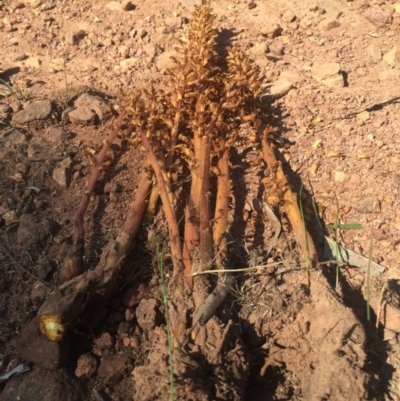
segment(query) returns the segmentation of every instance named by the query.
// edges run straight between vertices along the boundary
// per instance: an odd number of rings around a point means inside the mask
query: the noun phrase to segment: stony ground
[[[335,268],[325,266],[314,273],[310,297],[301,288],[303,271],[263,271],[238,277],[237,291],[225,303],[220,317],[231,334],[224,347],[210,337],[210,348],[225,349],[225,359],[215,352],[215,365],[197,367],[200,376],[212,373],[212,383],[198,385],[205,390],[196,398],[196,389],[189,389],[185,399],[304,400],[380,399],[400,401],[400,318],[398,294],[400,290],[400,141],[397,131],[400,125],[400,50],[397,46],[400,29],[400,5],[390,1],[260,1],[212,1],[222,42],[239,44],[255,61],[262,73],[266,101],[271,102],[276,140],[285,159],[285,171],[295,191],[302,194],[307,222],[314,233],[318,224],[313,208],[313,198],[326,233],[335,234],[329,224],[359,223],[361,230],[341,229],[337,232],[341,245],[385,267],[370,278],[371,302],[374,309],[370,323],[366,318],[367,283],[364,263],[341,270],[340,287],[334,292]],[[183,25],[189,21],[196,0],[86,2],[41,0],[0,1],[0,215],[0,375],[31,358],[16,353],[13,340],[24,325],[31,320],[50,289],[57,285],[58,271],[72,233],[72,222],[91,165],[87,153],[96,150],[115,126],[115,108],[124,94],[146,85],[149,79],[160,80],[171,62]],[[108,304],[88,313],[74,333],[71,356],[62,370],[51,370],[38,364],[29,373],[15,377],[5,386],[0,383],[0,400],[35,399],[22,397],[35,393],[38,400],[76,400],[169,399],[165,328],[159,277],[151,255],[156,246],[141,241],[125,269],[118,293]],[[144,155],[121,137],[111,148],[112,163],[98,185],[87,216],[88,250],[85,260],[89,267],[95,266],[104,244],[117,232],[136,186]],[[244,186],[237,195],[236,214],[251,214],[262,199],[255,183],[265,170],[256,147],[250,149],[238,144],[237,155],[246,158],[246,175],[234,169],[234,178]],[[245,243],[251,257],[242,264],[260,264],[255,231],[236,233],[238,243]],[[155,224],[148,228],[153,237],[166,233],[161,210]],[[225,364],[238,367],[230,377],[224,376]],[[381,318],[379,329],[375,329],[376,313]],[[383,292],[383,310],[377,306]],[[275,250],[285,256],[288,250]]]

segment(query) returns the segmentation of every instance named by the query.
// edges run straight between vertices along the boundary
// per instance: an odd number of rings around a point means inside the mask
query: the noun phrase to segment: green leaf
[[[342,224],[336,224],[328,225],[327,228],[338,229],[354,229],[358,230],[362,229],[362,228],[361,224],[357,223],[344,223]]]

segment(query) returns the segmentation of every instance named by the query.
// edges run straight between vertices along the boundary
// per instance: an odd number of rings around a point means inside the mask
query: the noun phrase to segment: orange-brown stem
[[[99,154],[95,159],[95,163],[91,169],[91,173],[82,198],[74,219],[74,224],[73,245],[67,257],[64,261],[61,269],[59,278],[61,283],[67,281],[80,274],[84,271],[83,259],[84,249],[84,216],[87,210],[95,186],[100,174],[102,166],[112,143],[120,131],[123,118],[123,113],[121,110],[116,129],[110,133],[108,139],[104,140],[102,148]]]
[[[222,261],[227,259],[227,240],[225,235],[228,225],[229,197],[230,182],[229,179],[229,149],[225,148],[225,143],[222,143],[223,149],[219,152],[218,157],[217,194],[215,212],[215,220],[213,230],[213,239],[217,249],[217,256],[216,258],[219,270],[224,268],[224,264]]]
[[[263,157],[269,168],[272,180],[273,180],[282,196],[282,200],[281,205],[291,225],[295,239],[303,256],[307,258],[310,265],[315,267],[318,262],[317,252],[311,236],[304,226],[304,222],[302,218],[296,196],[293,193],[282,169],[281,164],[277,159],[275,155],[273,145],[268,140],[266,134],[262,138],[262,151]]]
[[[140,134],[143,146],[146,150],[148,158],[154,172],[157,182],[161,199],[164,206],[164,210],[169,228],[171,252],[174,269],[174,277],[183,274],[183,258],[178,226],[176,216],[170,200],[169,194],[164,177],[164,176],[149,140],[146,135],[146,132],[142,129],[140,129]]]

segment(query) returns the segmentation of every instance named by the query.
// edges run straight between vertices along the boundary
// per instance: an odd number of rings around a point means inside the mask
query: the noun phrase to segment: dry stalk
[[[115,281],[120,272],[123,261],[132,247],[140,226],[147,204],[147,199],[151,189],[152,178],[148,168],[144,168],[141,175],[140,181],[126,219],[122,228],[116,239],[110,242],[103,252],[100,260],[95,269],[84,273],[66,282],[53,292],[40,308],[39,313],[41,320],[52,317],[60,321],[64,325],[73,324],[86,308],[94,302],[98,302],[100,297],[104,299],[108,297]]]
[[[124,115],[121,110],[116,129],[110,133],[108,139],[104,140],[102,148],[98,156],[94,156],[94,163],[91,169],[91,173],[89,178],[80,204],[74,219],[74,231],[72,248],[63,263],[63,265],[60,271],[59,279],[61,283],[65,282],[81,274],[84,270],[83,258],[84,252],[84,216],[88,208],[93,191],[100,174],[108,152],[112,143],[119,133],[121,129],[122,120]]]
[[[318,262],[317,252],[311,236],[304,226],[296,196],[292,191],[281,166],[275,155],[273,146],[268,139],[268,128],[262,138],[262,151],[263,157],[269,168],[270,175],[266,181],[269,194],[267,198],[272,207],[278,205],[287,217],[291,225],[296,242],[300,250],[302,256],[307,258],[308,267],[315,267]]]

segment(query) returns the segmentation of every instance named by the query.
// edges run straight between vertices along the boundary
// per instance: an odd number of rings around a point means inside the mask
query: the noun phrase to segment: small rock
[[[20,245],[29,246],[40,243],[44,241],[50,236],[54,236],[59,229],[59,225],[54,221],[47,218],[43,218],[29,214],[24,214],[20,216],[19,223],[19,227],[17,231],[17,243]]]
[[[110,349],[114,347],[115,343],[115,341],[111,334],[107,332],[104,332],[100,337],[94,340],[94,345],[102,349]]]
[[[21,124],[25,124],[35,120],[42,120],[46,119],[51,115],[52,109],[52,105],[50,101],[46,100],[38,100],[40,101],[35,101],[31,103],[23,110],[15,114],[12,119],[13,123]]]
[[[388,237],[388,235],[384,229],[375,227],[372,227],[371,230],[371,232],[373,236],[377,241],[381,241],[387,239]]]
[[[79,125],[90,125],[94,124],[95,120],[95,115],[90,108],[83,106],[82,107],[78,107],[70,112],[68,114],[69,120],[70,118],[71,123]]]
[[[110,105],[100,97],[87,93],[83,93],[74,103],[74,105],[79,108],[80,107],[86,107],[91,110],[95,112],[99,119],[99,120],[103,122],[113,115],[112,109]]]
[[[159,48],[155,45],[151,43],[150,43],[143,46],[143,50],[148,56],[152,61],[160,52]]]
[[[283,31],[282,27],[278,24],[270,24],[272,25],[267,25],[262,28],[261,27],[260,33],[264,36],[265,36],[269,38],[274,38],[281,35],[282,31]]]
[[[272,97],[273,101],[280,98],[287,94],[293,87],[293,83],[289,81],[281,79],[280,79],[274,83],[271,87],[270,89],[270,93]]]
[[[363,198],[365,199],[361,199],[358,203],[353,205],[354,209],[362,213],[373,213],[374,211],[374,203],[372,199],[368,198]]]
[[[75,372],[76,377],[83,379],[86,379],[92,376],[96,373],[98,367],[98,363],[96,358],[93,354],[89,353],[87,353],[82,355],[78,358],[77,365]]]
[[[22,61],[27,59],[29,57],[25,54],[20,54],[16,56],[14,60],[17,61]]]
[[[334,171],[334,181],[336,182],[343,183],[346,179],[347,178],[345,173],[340,171]]]
[[[397,61],[398,54],[398,50],[397,46],[394,46],[393,48],[383,55],[383,60],[390,66],[395,66],[395,65]]]
[[[390,25],[392,22],[393,16],[393,12],[387,11],[389,10],[384,10],[378,7],[370,7],[363,15],[364,17],[373,24],[377,26],[386,25]]]
[[[260,43],[254,44],[256,45],[252,47],[249,52],[254,56],[260,56],[264,55],[268,52],[269,48],[268,49],[268,44],[264,42]]]
[[[121,381],[126,373],[129,367],[129,358],[124,355],[114,355],[110,356],[103,356],[101,359],[97,374],[101,378],[109,385],[114,385]]]
[[[285,23],[290,23],[296,20],[296,16],[291,10],[287,10],[283,13],[282,17],[282,21]]]
[[[25,61],[25,65],[26,67],[36,69],[40,67],[41,63],[41,62],[38,58],[34,57],[30,57]]]
[[[170,42],[174,39],[174,34],[173,36],[174,31],[173,29],[166,27],[160,29],[156,29],[156,31],[151,37],[151,42],[162,47],[164,47]]]
[[[164,23],[170,28],[175,29],[179,29],[182,27],[183,21],[182,17],[167,17],[166,19],[165,17]]]
[[[16,128],[10,128],[12,129],[6,131],[0,139],[0,143],[2,143],[4,147],[5,146],[9,146],[18,145],[25,143],[27,140],[26,135],[21,131]]]
[[[283,55],[284,53],[284,44],[280,41],[274,41],[270,46],[270,48],[271,52],[277,55]]]
[[[64,188],[68,188],[70,181],[70,171],[69,169],[62,166],[57,166],[53,171],[52,176],[53,180],[59,185]]]
[[[74,45],[79,45],[79,44],[83,38],[84,39],[86,35],[85,31],[81,30],[77,32],[72,34],[71,39],[71,44]]]
[[[341,26],[340,22],[336,19],[330,19],[322,21],[319,25],[319,29],[326,31],[329,31],[333,29],[337,28]]]
[[[42,0],[25,0],[24,3],[26,7],[36,8],[40,6],[42,4]]]
[[[330,87],[341,87],[344,85],[343,76],[342,76],[339,63],[331,63],[325,62],[327,63],[314,63],[311,72],[312,76],[315,80],[324,84]]]
[[[119,64],[120,68],[121,66],[122,71],[126,71],[130,69],[133,66],[139,61],[139,58],[129,58],[122,60]]]
[[[6,212],[2,217],[4,221],[6,226],[10,226],[10,225],[18,222],[19,220],[18,216],[15,210],[11,210],[11,211]]]
[[[125,347],[129,347],[130,345],[130,339],[128,337],[124,337],[126,338],[123,338],[123,344]]]
[[[32,371],[12,378],[7,384],[0,396],[0,401],[56,401],[69,401],[88,400],[89,398],[83,389],[81,384],[78,380],[71,377],[63,370],[55,371],[51,371],[35,367]]]
[[[248,3],[248,7],[250,10],[256,8],[256,3],[253,1],[252,1]]]
[[[62,367],[67,358],[69,347],[69,341],[66,336],[62,341],[57,342],[51,341],[40,332],[39,327],[39,318],[37,315],[32,321],[22,328],[20,336],[12,340],[11,344],[15,347],[20,357],[34,363],[38,366],[50,370],[56,370]]]
[[[141,340],[139,336],[137,335],[132,335],[130,339],[130,344],[132,348],[138,349],[141,345]]]
[[[111,182],[107,182],[104,187],[104,193],[111,193],[120,192],[120,188],[118,184],[116,183]]]
[[[162,317],[160,313],[158,308],[159,304],[158,300],[152,298],[150,299],[143,299],[138,306],[136,312],[137,321],[139,325],[142,329],[146,331],[150,331],[157,325],[159,325],[162,320]]]
[[[393,331],[397,333],[400,333],[400,309],[399,307],[394,305],[387,302],[385,302],[382,307],[380,317],[380,321],[384,326],[385,328]]]
[[[130,308],[135,306],[139,304],[141,300],[147,296],[148,296],[149,291],[147,286],[143,283],[137,283],[132,287],[127,290],[124,294],[123,299],[123,303],[126,308]]]
[[[175,63],[172,57],[178,57],[179,53],[174,50],[169,51],[165,52],[159,56],[158,57],[156,62],[156,66],[159,72],[164,73],[168,69],[172,69],[175,67]]]
[[[47,133],[49,140],[56,144],[62,144],[69,139],[70,133],[62,127],[50,127]]]

